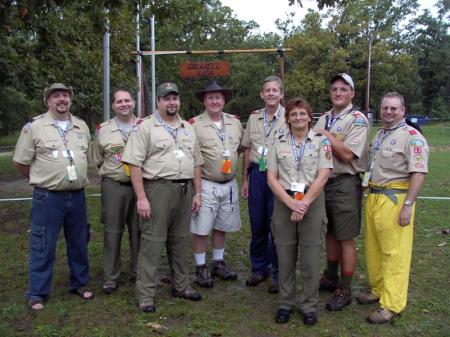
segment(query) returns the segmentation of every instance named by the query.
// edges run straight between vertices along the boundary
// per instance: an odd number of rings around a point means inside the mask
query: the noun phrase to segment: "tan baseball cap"
[[[73,93],[74,95],[73,88],[70,86],[68,86],[68,87],[61,83],[54,83],[44,89],[43,97],[44,95],[44,104],[47,108],[48,107],[47,102],[47,100],[51,93],[53,93],[54,91],[61,90],[66,91],[69,93],[71,100],[73,97]]]

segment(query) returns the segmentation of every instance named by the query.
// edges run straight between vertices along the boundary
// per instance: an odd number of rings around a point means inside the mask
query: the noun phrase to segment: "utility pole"
[[[370,125],[374,124],[373,123],[373,114],[370,110],[370,97],[371,65],[371,61],[372,39],[372,34],[369,27],[368,45],[368,49],[367,70],[367,79],[365,103],[365,109]]]

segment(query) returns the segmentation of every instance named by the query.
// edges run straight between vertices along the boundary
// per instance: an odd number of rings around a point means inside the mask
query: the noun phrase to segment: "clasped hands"
[[[291,221],[296,222],[301,221],[307,212],[309,208],[309,203],[306,202],[302,200],[301,201],[293,199],[292,199],[290,203],[289,207],[292,211],[291,217]]]

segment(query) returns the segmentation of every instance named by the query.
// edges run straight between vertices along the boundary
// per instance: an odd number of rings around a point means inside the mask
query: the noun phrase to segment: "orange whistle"
[[[294,198],[295,200],[299,200],[299,201],[303,199],[304,195],[303,193],[299,192],[295,192],[294,194]]]
[[[223,174],[231,174],[231,160],[229,159],[224,159],[223,162],[222,166],[221,171]]]

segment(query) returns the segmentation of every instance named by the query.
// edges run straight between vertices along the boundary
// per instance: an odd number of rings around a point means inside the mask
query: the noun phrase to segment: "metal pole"
[[[105,22],[105,31],[103,39],[103,121],[110,120],[110,34],[109,19],[108,15],[109,13],[108,7],[104,9],[106,19]]]
[[[192,51],[194,50],[172,51],[138,51],[142,56],[146,56],[154,54],[155,55],[175,55],[186,54],[191,55],[214,54],[224,54],[247,53],[260,53],[275,52],[279,52],[281,48],[274,48],[270,49],[244,49],[222,50],[200,50]],[[283,52],[291,52],[293,48],[282,48]],[[138,52],[132,50],[131,54],[135,56]]]
[[[365,108],[366,114],[369,120],[370,125],[372,125],[373,121],[373,114],[370,110],[370,90],[371,70],[371,59],[372,39],[372,35],[370,31],[369,32],[368,50],[367,71],[367,80],[366,91],[365,104]]]
[[[285,80],[285,62],[284,53],[284,49],[280,47],[278,50],[278,52],[280,60],[280,78],[284,84]],[[285,103],[285,98],[283,94],[283,97],[281,101],[281,103],[284,107]]]
[[[139,5],[139,1],[136,1],[136,51],[137,49],[136,56],[136,66],[137,88],[137,115],[138,117],[142,117],[142,99],[141,95],[142,83],[141,69],[142,65],[141,63],[142,61],[140,49],[140,19],[139,12],[140,10]]]
[[[152,114],[156,109],[156,55],[152,53],[151,57],[151,61],[152,87]],[[151,44],[152,52],[155,52],[156,47],[155,40],[155,19],[154,14],[151,19]]]

